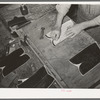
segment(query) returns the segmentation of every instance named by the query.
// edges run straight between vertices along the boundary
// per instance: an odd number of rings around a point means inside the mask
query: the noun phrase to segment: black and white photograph
[[[31,3],[30,4],[26,3],[21,3],[13,4],[8,3],[4,4],[0,4],[0,88],[30,88],[34,89],[40,88],[60,89],[64,88],[65,89],[100,89],[100,4],[78,4],[68,3],[45,4],[41,3],[37,4]]]

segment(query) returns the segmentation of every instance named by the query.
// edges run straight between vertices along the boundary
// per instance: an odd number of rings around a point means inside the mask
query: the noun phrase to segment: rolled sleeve
[[[71,5],[72,4],[57,4],[56,6],[56,10],[60,13],[64,15],[68,12]]]
[[[95,18],[94,17],[94,22],[98,25],[100,25],[100,15],[98,16]]]

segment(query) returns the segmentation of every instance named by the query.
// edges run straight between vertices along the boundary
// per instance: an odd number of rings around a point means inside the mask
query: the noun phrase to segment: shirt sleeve
[[[56,10],[60,13],[64,15],[68,12],[70,7],[71,7],[71,4],[57,4],[56,6]]]
[[[94,17],[94,22],[98,25],[100,25],[100,15],[98,16],[95,18]]]

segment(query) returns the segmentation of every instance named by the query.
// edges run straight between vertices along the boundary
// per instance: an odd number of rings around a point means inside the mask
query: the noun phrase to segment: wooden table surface
[[[89,35],[85,32],[84,31],[79,34],[73,38],[71,39],[67,39],[62,42],[59,44],[55,46],[53,46],[49,40],[45,37],[43,38],[45,39],[40,39],[41,33],[41,27],[45,27],[45,34],[49,32],[54,24],[55,18],[56,16],[54,12],[50,12],[52,13],[47,13],[46,15],[42,17],[37,20],[35,20],[30,24],[22,28],[24,34],[27,34],[30,40],[36,47],[42,55],[43,61],[47,61],[52,67],[55,71],[60,77],[62,81],[64,81],[66,85],[70,88],[87,88],[94,84],[97,80],[99,80],[100,73],[99,72],[100,69],[99,64],[92,70],[87,73],[86,75],[82,76],[79,71],[77,67],[70,63],[69,60],[71,58],[77,54],[82,50],[87,47],[91,44],[95,42]],[[69,20],[68,16],[67,18],[66,16],[65,20]]]

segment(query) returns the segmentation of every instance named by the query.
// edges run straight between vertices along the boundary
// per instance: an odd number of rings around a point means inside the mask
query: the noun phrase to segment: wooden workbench
[[[41,27],[45,27],[45,34],[49,32],[54,24],[56,16],[56,12],[51,11],[47,12],[44,9],[45,14],[44,15],[42,11],[41,13],[41,5],[38,6],[38,5],[35,6],[31,5],[33,7],[32,10],[34,12],[33,8],[40,7],[39,11],[36,10],[36,14],[34,13],[29,17],[33,18],[32,23],[18,30],[19,34],[26,34],[29,38],[28,37],[29,43],[29,44],[33,50],[36,54],[37,56],[41,61],[50,71],[54,76],[60,84],[62,87],[71,88],[87,88],[94,84],[95,82],[99,80],[100,73],[99,72],[100,69],[99,64],[92,70],[87,73],[86,75],[82,76],[78,70],[78,68],[70,63],[69,60],[71,58],[77,54],[82,50],[91,44],[95,42],[86,32],[82,32],[72,39],[67,39],[65,40],[61,43],[56,46],[53,46],[50,42],[45,36],[44,39],[40,39],[41,33]],[[20,13],[18,13],[19,9],[18,11],[12,10],[8,10],[11,8],[7,7],[6,6],[5,10],[1,10],[2,14],[7,21],[12,18],[13,18],[14,15],[20,15]],[[48,8],[48,5],[43,5],[42,4],[43,8]],[[66,17],[65,19],[66,21],[70,18]],[[4,15],[6,14],[2,12],[7,12],[6,15]],[[17,14],[14,13],[16,12]],[[39,16],[41,17],[38,17]]]
[[[59,44],[55,46],[52,45],[49,40],[45,37],[43,38],[45,39],[40,39],[41,33],[41,27],[45,27],[45,34],[50,31],[51,28],[54,23],[55,17],[55,13],[52,12],[45,15],[45,16],[35,21],[34,21],[30,24],[22,28],[23,33],[28,35],[30,43],[31,43],[32,48],[36,51],[38,55],[51,71],[54,75],[61,83],[62,87],[77,88],[87,88],[94,84],[98,79],[99,81],[99,72],[98,72],[100,68],[98,64],[93,70],[89,71],[86,75],[82,76],[78,70],[78,68],[70,63],[69,60],[71,58],[77,54],[82,50],[91,44],[95,42],[89,35],[85,32],[84,31],[79,34],[73,38],[71,39],[67,39],[62,42]],[[66,16],[65,20],[69,20],[68,16],[67,18]],[[63,83],[64,81],[64,85]]]

